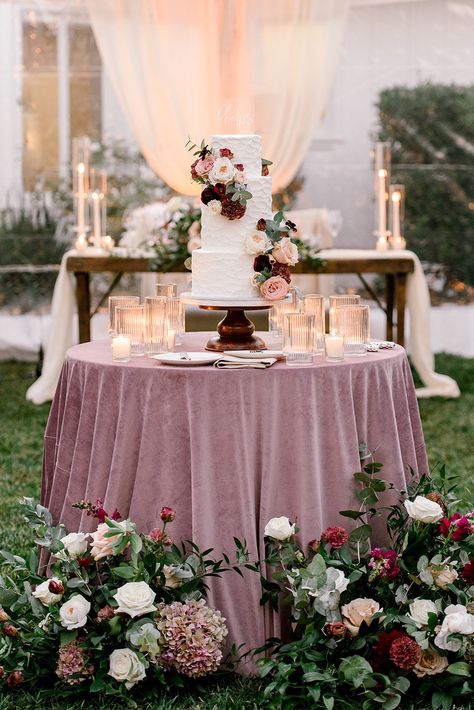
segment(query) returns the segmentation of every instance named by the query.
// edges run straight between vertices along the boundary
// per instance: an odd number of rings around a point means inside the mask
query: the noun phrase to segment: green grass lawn
[[[18,516],[17,501],[22,496],[39,497],[43,433],[50,405],[35,406],[25,401],[25,391],[35,378],[32,364],[0,363],[0,481],[2,494],[0,504],[0,546],[22,555],[29,542],[28,530]],[[474,482],[474,361],[443,354],[436,361],[437,371],[455,377],[462,391],[462,397],[457,400],[432,399],[419,401],[431,466],[438,462],[445,463],[449,472],[459,476],[458,493],[466,505],[472,505]],[[140,706],[145,710],[238,710],[258,708],[258,682],[237,678],[223,679],[205,685],[191,694],[185,693],[178,697],[164,696],[162,702]],[[14,693],[0,698],[0,710],[13,710],[19,708],[41,710],[68,710],[98,708],[110,709],[120,707],[115,700],[103,703],[90,699],[75,703],[59,700],[42,700],[39,694]]]

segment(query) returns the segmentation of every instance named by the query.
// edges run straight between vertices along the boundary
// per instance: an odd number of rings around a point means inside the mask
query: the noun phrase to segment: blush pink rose
[[[207,174],[212,168],[214,163],[215,159],[213,155],[207,155],[204,159],[200,159],[197,163],[195,167],[195,172],[200,176]]]
[[[96,532],[91,534],[92,541],[91,554],[95,561],[96,561],[113,554],[113,549],[112,545],[120,535],[116,535],[109,537],[105,537],[106,533],[111,532],[109,527],[105,522],[98,525]]]
[[[289,290],[289,285],[286,280],[279,276],[271,277],[265,281],[260,285],[260,289],[262,297],[269,300],[281,300],[286,296]]]
[[[272,255],[278,263],[287,264],[293,266],[298,262],[298,250],[296,245],[291,241],[289,237],[285,237],[278,241],[275,245],[272,252]]]

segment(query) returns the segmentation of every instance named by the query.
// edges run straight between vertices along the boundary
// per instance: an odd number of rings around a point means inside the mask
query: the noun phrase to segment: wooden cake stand
[[[271,308],[275,302],[259,298],[245,300],[217,299],[208,299],[195,297],[188,293],[181,294],[181,300],[186,304],[195,305],[204,310],[216,310],[227,311],[226,315],[219,323],[217,327],[218,335],[211,338],[206,345],[206,350],[222,352],[228,350],[262,350],[266,348],[265,342],[259,337],[254,335],[255,326],[247,317],[245,311],[265,310]]]

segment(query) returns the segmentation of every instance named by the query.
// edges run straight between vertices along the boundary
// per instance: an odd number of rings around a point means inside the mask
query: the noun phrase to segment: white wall
[[[373,145],[370,134],[376,126],[376,100],[381,89],[397,85],[415,86],[423,82],[474,84],[474,0],[415,0],[411,2],[363,2],[359,1],[350,11],[340,61],[325,118],[315,137],[302,169],[307,181],[299,198],[298,208],[314,206],[341,209],[345,221],[337,246],[370,247],[374,245],[373,229],[372,174],[370,152]]]
[[[21,186],[22,124],[21,97],[21,38],[20,7],[9,3],[0,3],[0,207],[7,194],[13,195],[19,193]]]

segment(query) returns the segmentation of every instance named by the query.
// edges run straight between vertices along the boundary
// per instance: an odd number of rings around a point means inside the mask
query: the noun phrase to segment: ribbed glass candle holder
[[[109,326],[108,330],[110,335],[114,335],[117,334],[116,325],[116,308],[122,306],[140,305],[140,300],[138,296],[111,296],[108,301],[109,311]]]
[[[116,316],[117,324],[118,334],[128,336],[131,342],[131,356],[143,356],[145,353],[145,306],[141,305],[130,306],[118,307]]]
[[[299,303],[294,289],[290,289],[290,297],[280,301],[274,301],[272,306],[269,311],[269,330],[276,339],[281,339],[283,335],[283,328],[285,316],[290,313],[294,313],[299,311]]]
[[[158,282],[155,286],[155,296],[163,296],[168,298],[177,296],[177,283],[164,283]]]
[[[302,312],[311,315],[315,315],[315,327],[314,354],[319,355],[324,353],[325,346],[324,342],[325,326],[325,320],[324,297],[318,294],[307,294],[302,301]]]
[[[360,305],[360,295],[333,295],[329,297],[329,333],[337,332],[339,328],[337,317],[337,309],[342,306],[349,305]]]
[[[184,305],[179,297],[171,297],[166,299],[166,316],[169,341],[177,345],[182,343],[185,330],[184,315]]]
[[[149,355],[165,352],[168,350],[168,342],[166,324],[167,324],[166,309],[166,303],[167,299],[163,296],[156,297],[145,297],[145,310],[146,330],[145,334],[146,342],[146,350]]]
[[[315,316],[301,313],[291,313],[284,316],[283,337],[283,350],[286,356],[286,360],[288,365],[308,364],[312,363],[315,337]]]
[[[369,339],[369,306],[365,305],[347,305],[338,307],[338,323],[339,327],[337,332],[344,337],[344,353],[348,356],[363,356],[368,353],[365,346]]]

